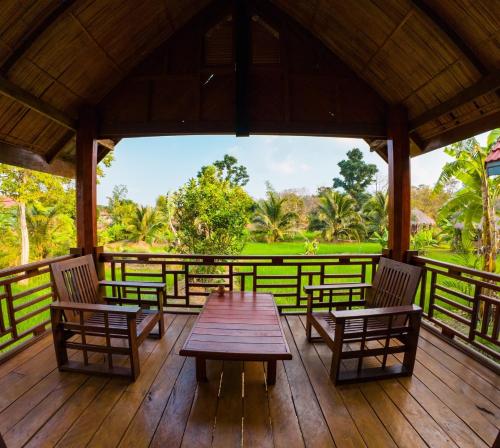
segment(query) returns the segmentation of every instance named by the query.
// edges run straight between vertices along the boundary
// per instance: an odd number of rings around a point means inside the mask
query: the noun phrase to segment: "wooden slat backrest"
[[[92,255],[84,256],[51,264],[51,270],[56,292],[60,301],[64,301],[80,303],[100,303],[98,279]],[[69,318],[68,313],[65,314]]]
[[[419,267],[382,257],[380,260],[379,265],[372,284],[373,285],[367,297],[367,307],[389,307],[407,305],[412,303],[418,287],[422,271],[423,270]]]

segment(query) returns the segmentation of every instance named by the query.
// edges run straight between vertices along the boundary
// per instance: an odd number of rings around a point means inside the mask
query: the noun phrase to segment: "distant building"
[[[11,207],[17,207],[17,205],[18,205],[16,201],[10,198],[6,197],[0,197],[0,207],[10,208]]]
[[[411,232],[414,233],[422,229],[426,229],[434,227],[436,224],[435,220],[426,214],[422,211],[415,208],[411,210]]]

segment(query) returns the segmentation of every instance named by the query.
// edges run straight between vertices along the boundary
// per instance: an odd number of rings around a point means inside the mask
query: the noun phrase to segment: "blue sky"
[[[246,188],[254,198],[265,197],[265,182],[270,181],[274,188],[279,191],[290,188],[297,188],[314,193],[319,186],[328,186],[332,184],[332,178],[339,174],[338,162],[345,158],[346,152],[354,147],[358,147],[363,151],[366,161],[377,165],[379,169],[379,181],[385,182],[388,165],[375,153],[370,152],[368,146],[363,140],[342,138],[253,136],[246,138],[237,138],[233,136],[180,136],[172,137],[140,138],[123,140],[115,149],[115,160],[112,166],[105,170],[105,176],[98,188],[98,204],[105,204],[115,185],[123,184],[127,186],[130,198],[142,204],[154,204],[158,195],[175,190],[198,172],[200,167],[222,158],[227,153],[235,156],[239,162],[247,167],[251,179]],[[431,153],[412,159],[412,185],[433,184],[436,180],[444,163],[449,160],[442,150],[437,150]],[[478,137],[483,145],[485,141],[486,134],[482,134]]]

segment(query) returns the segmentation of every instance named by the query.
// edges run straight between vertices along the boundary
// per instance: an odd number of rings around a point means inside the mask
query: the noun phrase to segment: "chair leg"
[[[311,319],[309,315],[307,315],[306,320],[306,334],[308,342],[312,342],[312,328]]]
[[[165,327],[164,316],[163,307],[165,303],[165,292],[166,291],[162,290],[158,298],[159,308],[158,313],[159,311],[159,325],[158,323],[159,331],[159,338],[161,339],[164,335],[165,331]]]
[[[331,380],[337,385],[339,377],[340,366],[342,355],[343,342],[344,328],[344,321],[337,321],[335,329],[335,337],[333,342],[332,359],[330,374]]]
[[[62,366],[68,363],[68,356],[66,346],[66,340],[63,327],[61,326],[63,314],[62,310],[56,310],[51,308],[51,323],[52,327],[53,339],[55,351],[57,364],[60,371]]]
[[[140,373],[140,365],[138,349],[137,335],[136,320],[135,316],[128,316],[128,332],[129,352],[131,375],[132,381],[135,381],[138,377]]]
[[[413,314],[409,316],[409,329],[406,344],[406,349],[404,353],[403,361],[403,365],[408,376],[412,375],[414,367],[416,357],[416,353],[418,345],[419,332],[420,328],[421,316],[420,314]]]

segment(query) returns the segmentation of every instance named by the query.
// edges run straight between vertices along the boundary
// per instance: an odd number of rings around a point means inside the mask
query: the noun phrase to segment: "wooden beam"
[[[59,155],[69,143],[72,139],[75,133],[71,131],[67,131],[59,141],[51,148],[49,150],[45,155],[45,159],[48,164],[52,163]]]
[[[115,142],[111,139],[100,139],[97,141],[98,145],[99,145],[106,148],[111,151],[115,149]]]
[[[410,201],[411,187],[410,164],[410,142],[408,128],[407,110],[401,106],[392,106],[388,111],[387,148],[388,157],[389,209],[388,224],[389,236],[388,247],[392,258],[401,261],[405,261],[406,253],[409,249],[410,239],[411,206]]]
[[[0,77],[0,94],[1,94],[10,98],[37,112],[55,122],[71,130],[76,131],[76,120],[73,119],[43,100],[28,92],[18,87],[18,86],[1,76]]]
[[[428,152],[438,148],[440,148],[455,142],[463,140],[484,132],[500,127],[500,111],[498,111],[480,119],[461,125],[439,134],[423,142],[421,148],[424,152]]]
[[[435,11],[427,2],[427,0],[412,0],[413,4],[428,18],[446,35],[476,69],[483,76],[487,75],[490,72],[478,57],[476,53],[462,38],[448,22]]]
[[[78,247],[82,249],[84,254],[92,254],[97,244],[97,212],[96,195],[97,173],[96,175],[98,149],[97,140],[97,115],[93,109],[85,108],[80,113],[76,142],[76,199],[77,217],[76,221],[77,233],[77,241]]]
[[[64,177],[73,178],[75,177],[75,166],[69,162],[64,160],[58,159],[49,164],[42,155],[39,154],[30,149],[15,145],[11,145],[0,141],[0,163],[3,163],[28,169],[60,176]]]
[[[250,20],[247,2],[246,0],[235,0],[234,24],[235,60],[236,79],[235,116],[235,132],[236,136],[248,136],[250,131],[249,118],[249,78],[250,56]]]
[[[32,27],[30,32],[27,32],[0,68],[0,72],[5,76],[9,71],[23,56],[37,39],[48,29],[54,24],[56,20],[70,8],[75,2],[75,0],[60,0],[55,3],[55,5],[36,26]]]
[[[471,86],[463,90],[455,96],[419,115],[410,121],[410,132],[414,131],[419,127],[465,104],[472,101],[476,98],[494,91],[500,90],[500,70],[499,70],[483,78],[479,81]]]

